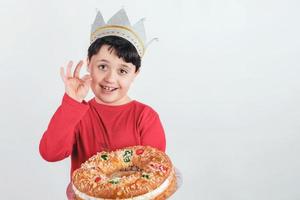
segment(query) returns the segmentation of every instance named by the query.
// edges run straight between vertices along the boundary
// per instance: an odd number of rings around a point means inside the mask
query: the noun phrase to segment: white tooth
[[[105,86],[101,86],[104,87],[102,88],[108,91],[111,91],[115,88]]]

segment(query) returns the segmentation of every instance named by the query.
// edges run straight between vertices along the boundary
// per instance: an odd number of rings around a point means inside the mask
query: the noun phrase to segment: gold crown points
[[[128,18],[126,13],[124,9],[121,9],[115,14],[105,23],[103,17],[99,11],[98,12],[93,24],[92,25],[90,41],[91,43],[95,41],[97,39],[106,36],[112,35],[121,37],[127,40],[134,45],[138,53],[141,57],[143,56],[146,49],[145,43],[146,39],[145,31],[143,23],[144,19],[139,20],[134,26],[131,26]]]

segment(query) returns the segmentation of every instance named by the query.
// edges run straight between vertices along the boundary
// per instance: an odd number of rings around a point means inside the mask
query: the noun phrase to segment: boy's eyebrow
[[[131,69],[130,67],[124,64],[121,64],[121,66],[126,68]]]
[[[99,62],[103,62],[110,63],[108,60],[104,59],[99,59],[95,61]],[[131,70],[131,67],[127,66],[129,65],[124,64],[120,64],[120,66],[127,68],[130,70]]]
[[[109,63],[109,61],[105,59],[100,59],[95,61],[100,62],[98,61],[102,62],[106,62]]]

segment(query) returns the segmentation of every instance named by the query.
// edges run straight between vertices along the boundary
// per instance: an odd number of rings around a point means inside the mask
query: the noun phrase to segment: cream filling
[[[169,176],[159,187],[154,190],[143,195],[142,195],[127,199],[122,199],[125,200],[147,200],[152,199],[159,195],[160,194],[165,190],[167,189],[171,182],[173,178],[174,169],[173,167],[172,171]],[[81,199],[86,200],[112,200],[110,199],[106,199],[93,197],[83,193],[78,190],[77,189],[72,182],[72,187],[76,195],[80,197]]]

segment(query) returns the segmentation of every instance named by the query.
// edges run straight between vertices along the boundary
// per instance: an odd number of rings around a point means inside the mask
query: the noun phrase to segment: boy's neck
[[[111,106],[118,106],[126,104],[131,102],[132,100],[129,96],[125,96],[121,99],[117,100],[119,101],[113,102],[105,102],[95,96],[95,101],[99,104],[101,104]]]

